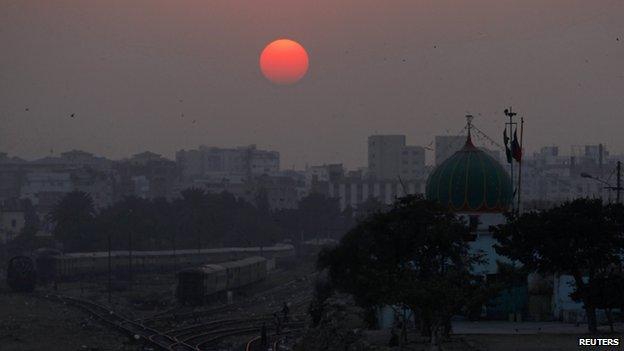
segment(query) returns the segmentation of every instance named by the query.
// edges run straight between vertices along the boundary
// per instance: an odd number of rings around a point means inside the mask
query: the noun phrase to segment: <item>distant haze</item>
[[[529,151],[546,144],[561,144],[566,154],[571,144],[604,142],[612,152],[624,151],[624,0],[474,0],[470,1],[426,0],[385,1],[359,0],[269,0],[261,1],[167,0],[1,0],[0,11],[0,151],[29,158],[76,148],[117,159],[147,149],[172,158],[176,150],[206,145],[231,146],[255,143],[261,148],[281,151],[283,168],[326,162],[343,162],[350,167],[366,164],[366,137],[373,133],[406,134],[409,144],[428,145],[436,134],[456,133],[463,127],[466,111],[476,115],[474,122],[499,142],[502,133],[503,109],[510,104],[526,117],[525,142]],[[310,56],[310,69],[304,80],[292,86],[275,86],[262,77],[258,67],[258,54],[267,43],[280,37],[293,38],[305,46]]]

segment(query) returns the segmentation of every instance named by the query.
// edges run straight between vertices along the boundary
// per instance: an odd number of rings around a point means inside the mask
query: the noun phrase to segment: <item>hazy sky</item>
[[[624,0],[411,0],[407,1],[335,0],[220,0],[75,0],[0,0],[0,151],[29,158],[76,148],[115,158],[149,149],[172,158],[176,150],[206,145],[225,146],[252,144],[281,151],[283,168],[326,162],[343,162],[350,167],[366,164],[366,136],[375,133],[403,133],[411,144],[428,145],[436,134],[455,133],[463,127],[465,112],[476,114],[475,123],[499,141],[503,122],[502,109],[511,104],[526,117],[525,143],[530,152],[545,144],[560,143],[566,154],[572,144],[605,142],[612,152],[624,151]],[[310,70],[304,80],[293,86],[274,86],[258,70],[258,55],[267,43],[279,37],[293,38],[306,47],[310,56]]]

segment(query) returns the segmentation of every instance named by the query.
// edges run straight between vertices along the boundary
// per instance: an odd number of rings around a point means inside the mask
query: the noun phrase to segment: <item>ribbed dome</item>
[[[503,212],[507,210],[512,198],[511,181],[501,164],[492,157],[473,145],[470,136],[468,136],[465,146],[435,168],[427,180],[426,189],[426,195],[429,200],[436,201],[444,205],[448,205],[450,210],[458,212]]]

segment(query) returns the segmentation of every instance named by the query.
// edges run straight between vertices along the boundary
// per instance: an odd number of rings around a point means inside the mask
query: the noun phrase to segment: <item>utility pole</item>
[[[109,230],[107,238],[108,244],[108,296],[108,300],[109,304],[111,303],[112,275],[111,249],[111,234]]]
[[[595,180],[601,183],[607,185],[603,189],[609,190],[609,204],[611,200],[611,191],[614,190],[616,191],[616,203],[621,203],[621,194],[624,189],[622,186],[621,177],[621,161],[617,161],[616,168],[616,186],[612,186],[611,184],[604,180],[598,177],[593,176],[590,174],[584,172],[580,174],[581,177]]]
[[[133,210],[134,209],[130,209],[129,211],[127,220],[129,232],[128,230],[128,247],[129,251],[128,254],[129,274],[128,278],[129,278],[130,285],[132,285],[133,276],[132,255],[132,233],[134,229],[134,220],[132,216]]]
[[[523,155],[521,155],[521,157],[519,161],[518,160],[519,165],[518,172],[518,188],[517,192],[518,196],[517,207],[518,214],[520,213],[521,209],[521,196],[522,174],[522,163]],[[521,116],[520,139],[520,148],[522,154],[523,144],[523,129],[524,121],[522,117]]]
[[[617,161],[617,166],[616,171],[617,175],[616,184],[616,203],[620,204],[622,187],[621,184],[621,161]]]
[[[132,258],[133,260],[132,253],[132,230],[130,230],[129,233],[128,237],[129,243],[128,241],[129,247],[129,256],[128,254],[129,259],[128,264],[129,262],[129,280],[130,284],[132,284],[133,274],[132,269],[133,271],[132,262]]]
[[[176,247],[176,243],[175,239],[176,237],[176,233],[177,232],[173,231],[171,239],[172,243],[173,255],[173,266],[174,278],[177,271],[177,266]]]

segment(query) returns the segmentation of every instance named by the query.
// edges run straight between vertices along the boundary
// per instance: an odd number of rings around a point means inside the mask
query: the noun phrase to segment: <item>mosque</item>
[[[471,116],[467,116],[467,135],[465,146],[434,169],[427,180],[426,191],[426,198],[446,206],[469,224],[471,235],[470,249],[474,252],[484,252],[487,263],[474,267],[475,273],[484,275],[490,280],[497,280],[498,270],[497,261],[513,264],[510,260],[497,254],[494,248],[496,242],[490,228],[505,222],[504,213],[511,209],[514,197],[512,181],[509,174],[498,161],[473,144],[471,136]],[[523,315],[533,320],[549,320],[553,318],[563,320],[578,320],[584,312],[582,304],[575,302],[570,298],[572,277],[566,276],[558,276],[542,277],[536,274],[530,274],[527,281],[519,283],[511,289],[503,293],[484,309],[484,317],[495,319],[508,319],[520,321]]]
[[[496,274],[496,260],[505,260],[496,254],[492,246],[495,242],[490,231],[490,226],[501,224],[505,221],[504,213],[509,209],[512,199],[512,185],[510,177],[501,164],[491,156],[474,145],[471,138],[471,122],[469,118],[467,127],[468,133],[465,146],[435,168],[428,178],[426,186],[426,198],[446,206],[452,211],[464,218],[471,228],[472,239],[471,248],[485,252],[488,259],[488,264],[476,267],[476,273],[485,274]]]
[[[472,117],[467,115],[467,137],[463,147],[436,167],[429,176],[426,183],[426,198],[446,206],[466,221],[470,229],[470,250],[485,253],[486,263],[474,267],[474,273],[484,275],[489,281],[499,279],[497,261],[514,265],[520,265],[496,253],[494,246],[497,242],[494,238],[490,227],[505,223],[505,212],[511,210],[514,197],[512,180],[508,171],[504,169],[502,164],[483,150],[474,145],[472,138]],[[582,305],[571,300],[568,295],[572,290],[570,283],[571,277],[557,275],[546,277],[531,273],[526,281],[518,282],[512,288],[502,292],[482,309],[482,317],[488,319],[518,321],[525,319],[536,320],[578,320],[584,313]],[[380,315],[379,321],[381,326],[391,326],[394,319],[389,309],[384,309]]]
[[[508,211],[511,205],[513,197],[513,186],[509,174],[498,161],[484,151],[473,144],[471,132],[472,127],[471,116],[467,116],[467,138],[463,147],[435,168],[428,178],[426,186],[426,198],[446,206],[469,224],[471,236],[469,245],[473,252],[481,252],[485,254],[486,262],[474,267],[474,273],[486,276],[488,280],[496,279],[498,271],[497,261],[511,263],[508,259],[497,254],[494,248],[496,242],[490,227],[505,223],[504,213]],[[487,318],[521,320],[521,311],[526,307],[528,296],[527,284],[520,284],[512,289],[502,292],[500,296],[487,306],[484,306],[483,316]]]

